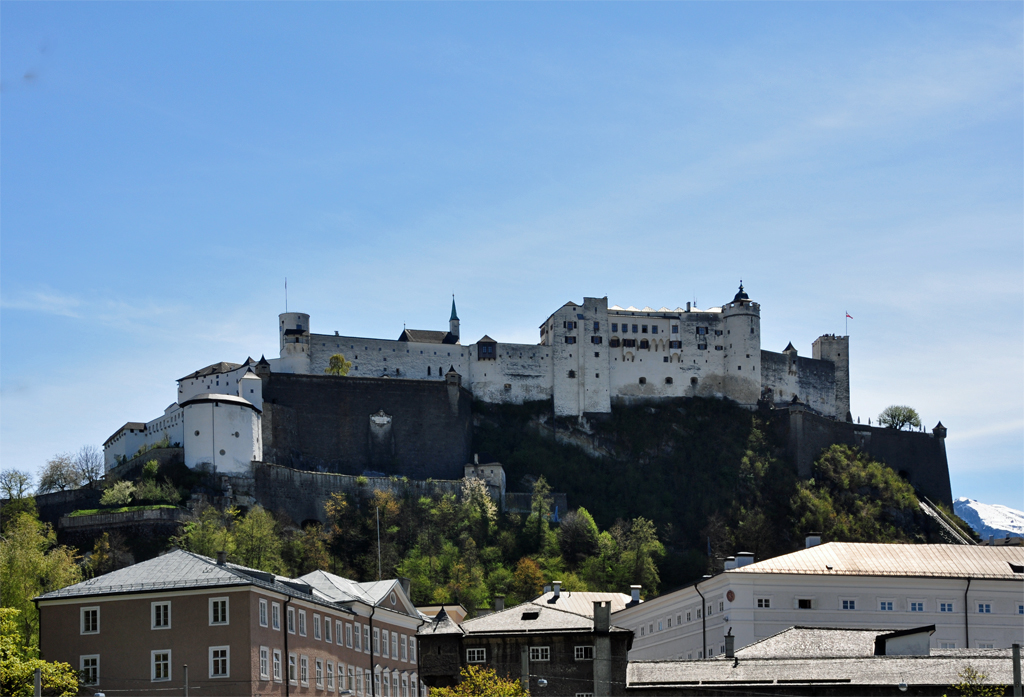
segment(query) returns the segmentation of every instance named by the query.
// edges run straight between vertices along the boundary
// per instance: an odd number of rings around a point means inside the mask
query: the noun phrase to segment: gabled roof
[[[842,657],[869,656],[875,655],[875,638],[892,630],[888,629],[858,629],[794,626],[741,648],[735,652],[736,657],[743,659],[764,658]]]
[[[497,612],[465,621],[460,625],[463,633],[467,635],[482,634],[530,633],[593,632],[594,624],[593,617],[557,608],[534,600]],[[632,630],[611,626],[610,631],[632,632]]]
[[[610,602],[611,606],[610,612],[615,613],[630,605],[632,598],[627,594],[608,592],[583,592],[561,591],[558,598],[554,598],[554,592],[547,592],[530,602],[573,612],[588,617],[593,617],[593,602]]]
[[[497,343],[496,340],[492,339],[492,338],[485,334],[482,338],[477,341],[477,343]]]
[[[397,340],[417,343],[440,344],[458,344],[458,337],[448,331],[421,330],[405,329]]]
[[[358,602],[381,607],[419,617],[418,612],[407,597],[399,581],[395,579],[359,583],[318,569],[303,576],[299,580],[306,583],[334,602],[343,603]],[[386,601],[393,591],[396,595],[396,603],[393,607]]]
[[[419,629],[418,633],[423,634],[440,635],[444,634],[463,635],[464,631],[460,628],[459,624],[452,620],[443,607],[440,610],[434,618]]]
[[[725,571],[726,574],[766,573],[771,574],[805,574],[835,576],[889,576],[1008,579],[1024,580],[1024,574],[1014,572],[1011,563],[1019,567],[1024,564],[1024,548],[939,544],[894,544],[832,542]]]
[[[789,342],[783,352],[784,353],[792,351],[792,352],[796,352],[795,348],[791,342]]]
[[[166,554],[38,597],[40,601],[79,597],[101,596],[208,588],[255,586],[294,597],[334,607],[332,603],[314,594],[314,589],[300,581],[230,563],[220,565],[214,559],[182,550],[175,550]]]
[[[178,379],[178,382],[191,379],[210,376],[218,374],[227,373],[236,370],[243,365],[229,362],[219,362],[196,371]]]

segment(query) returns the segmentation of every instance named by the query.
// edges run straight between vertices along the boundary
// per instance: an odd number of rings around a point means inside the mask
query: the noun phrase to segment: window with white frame
[[[983,602],[979,602],[977,605],[978,609],[978,613],[985,614],[991,614],[991,603]]]
[[[409,657],[410,662],[415,663],[417,662],[416,653],[416,641],[415,637],[409,637]]]
[[[719,601],[718,608],[719,612],[724,612],[724,601]]]
[[[924,601],[910,601],[909,606],[911,612],[924,612]]]
[[[169,649],[151,650],[151,681],[168,681],[172,679],[171,666],[171,652]]]
[[[292,608],[287,608],[287,632],[294,634],[295,632],[295,610]]]
[[[355,672],[356,690],[356,695],[359,697],[363,696],[364,674],[364,670],[358,670]]]
[[[397,633],[393,632],[391,634],[391,656],[397,661],[399,657],[398,648],[398,637]]]
[[[404,675],[401,676],[402,682],[402,697],[409,697],[409,689],[408,676]]]
[[[290,683],[297,684],[297,655],[291,652],[288,657],[288,679]]]
[[[299,679],[300,685],[308,686],[309,682],[309,666],[308,657],[305,655],[300,655],[299,664]]]
[[[98,606],[91,607],[84,607],[80,609],[80,634],[100,634],[100,610]]]
[[[298,632],[299,636],[307,636],[306,614],[305,610],[300,609],[298,612]]]
[[[346,665],[338,661],[337,668],[338,691],[347,690],[354,690],[353,686],[347,683],[346,678]]]
[[[162,629],[169,629],[171,626],[171,603],[168,601],[151,602],[151,629],[155,630]]]
[[[265,599],[259,599],[259,625],[262,627],[267,627],[269,622],[268,621],[268,601]]]
[[[939,602],[939,613],[950,613],[954,612],[954,602]]]
[[[209,647],[209,661],[210,665],[209,678],[225,678],[230,677],[229,668],[229,646]]]
[[[594,660],[594,649],[593,645],[574,646],[574,659],[578,661],[590,660]]]
[[[994,642],[978,641],[978,649],[994,649],[995,647]]]
[[[382,630],[381,635],[381,640],[383,652],[382,654],[384,658],[390,657],[389,648],[389,634],[387,630]]]
[[[757,608],[762,609],[767,609],[771,607],[771,603],[770,598],[756,598],[756,604]]]
[[[370,629],[368,625],[363,626],[363,649],[364,653],[370,653],[371,648],[370,639]]]
[[[333,691],[335,687],[334,682],[334,663],[330,661],[327,661],[326,666],[326,688],[331,691]]]
[[[664,626],[662,621],[659,620],[658,623],[658,631],[663,631]]]
[[[416,674],[410,675],[410,691],[411,697],[418,697],[417,678]]]
[[[380,632],[379,628],[373,628],[373,655],[380,655]]]
[[[692,620],[692,616],[691,611],[687,611],[686,614],[686,620],[687,622],[691,622]]]
[[[260,678],[264,680],[270,680],[270,675],[269,656],[270,656],[268,647],[260,646],[259,651],[259,670]]]
[[[275,630],[280,630],[280,604],[275,602],[272,605],[272,628]]]
[[[401,660],[408,661],[408,643],[406,635],[401,635]]]
[[[99,655],[84,655],[80,657],[80,672],[82,683],[86,685],[98,685],[100,677],[99,668]]]
[[[282,682],[282,655],[280,650],[274,650],[272,659],[273,679],[278,682]]]
[[[315,612],[313,615],[313,634],[315,640],[321,640],[322,636],[321,631],[321,616]]]
[[[392,687],[392,694],[396,697],[400,697],[400,678],[398,673],[394,672],[391,677]]]
[[[378,694],[384,697],[390,697],[390,689],[389,685],[390,681],[387,675],[383,675],[383,685],[381,681],[382,676],[379,672],[376,676],[378,690]]]
[[[229,611],[228,598],[223,597],[221,598],[211,598],[209,601],[209,625],[225,625],[229,624]]]
[[[681,625],[682,623],[682,616],[681,614],[677,614],[676,619],[676,623],[677,627]]]
[[[469,648],[467,651],[467,663],[484,663],[486,660],[486,648]]]
[[[856,610],[856,599],[841,599],[841,610]]]
[[[329,643],[333,643],[332,626],[332,619],[329,617],[324,617],[324,640]]]
[[[345,623],[345,645],[349,648],[353,648],[353,627],[351,623]],[[358,644],[356,647],[357,651],[359,649]]]
[[[381,695],[381,685],[380,680],[381,676],[379,672],[375,673],[373,678],[374,682],[374,695]]]
[[[534,646],[530,648],[530,661],[550,661],[550,647],[546,646]]]
[[[879,611],[887,612],[891,612],[894,608],[894,604],[892,600],[879,600]]]
[[[1018,614],[1020,615],[1024,615],[1024,604],[1018,604]]]
[[[324,668],[323,659],[316,657],[314,667],[315,686],[320,689],[323,689],[324,685]]]
[[[956,649],[956,641],[939,641],[939,649]]]
[[[344,633],[345,624],[340,620],[335,621],[335,639],[338,646],[345,646],[345,631]],[[348,647],[351,648],[351,642]],[[339,678],[339,684],[341,681]]]

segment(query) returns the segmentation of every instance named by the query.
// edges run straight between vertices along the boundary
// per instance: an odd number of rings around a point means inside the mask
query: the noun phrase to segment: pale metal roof
[[[556,600],[553,592],[547,592],[530,602],[535,604],[558,608],[589,617],[593,617],[593,602],[611,602],[611,613],[618,612],[631,604],[631,596],[627,594],[608,592],[581,592],[561,591],[559,596]]]
[[[1024,568],[1024,547],[997,547],[939,544],[898,544],[831,542],[726,571],[725,574],[749,574],[753,573],[845,576],[898,576],[919,577],[1015,579],[1024,581],[1024,572],[1015,572],[1012,567]]]
[[[794,626],[736,650],[735,655],[740,659],[756,658],[775,658],[786,657],[793,658],[874,656],[876,637],[893,631],[892,629],[858,629]]]

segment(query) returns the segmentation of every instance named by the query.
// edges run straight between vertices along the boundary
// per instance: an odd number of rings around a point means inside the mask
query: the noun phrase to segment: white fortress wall
[[[205,466],[222,473],[248,473],[251,469],[251,461],[262,459],[262,449],[260,415],[250,405],[238,403],[238,398],[230,395],[211,395],[210,398],[184,405],[184,430],[185,464],[191,468]]]
[[[477,343],[466,347],[471,359],[468,365],[468,373],[462,373],[464,380],[463,385],[471,390],[475,398],[488,403],[520,403],[550,399],[552,394],[552,370],[551,347],[526,344],[512,344],[496,342],[495,347],[495,357],[479,359]]]
[[[309,374],[323,375],[332,355],[340,353],[353,364],[348,375],[356,377],[399,377],[405,379],[422,379],[443,380],[446,373],[451,366],[464,377],[468,373],[469,347],[456,344],[421,343],[384,339],[376,339],[315,334],[310,336],[310,349]]]
[[[239,381],[248,369],[244,363],[237,368],[224,372],[178,380],[177,404],[181,404],[198,395],[210,393],[237,394]]]

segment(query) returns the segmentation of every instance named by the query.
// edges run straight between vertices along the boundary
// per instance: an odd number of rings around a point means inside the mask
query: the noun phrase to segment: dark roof
[[[459,319],[457,315],[455,300],[453,294],[452,309],[450,318],[450,322],[452,320],[458,321]]]
[[[739,286],[739,290],[735,296],[733,302],[737,302],[743,300],[749,300],[749,296],[744,290],[743,286],[741,281]]]
[[[437,614],[431,621],[421,626],[418,633],[436,635],[449,634],[462,636],[464,632],[457,623],[450,618],[443,606]]]
[[[209,376],[233,371],[241,367],[242,364],[238,364],[229,362],[219,362],[198,370],[179,379],[179,382],[185,380]]]
[[[144,431],[148,424],[141,422],[127,422],[110,436],[104,443],[104,447],[111,442],[115,437],[126,429],[130,430],[134,429],[135,430]]]
[[[676,686],[684,686],[690,690],[706,685],[708,691],[735,693],[736,688],[744,688],[743,693],[757,692],[793,694],[799,685],[821,685],[823,689],[831,685],[863,685],[894,686],[905,681],[911,688],[934,687],[945,688],[960,681],[958,674],[968,664],[987,676],[989,684],[1012,684],[1011,649],[970,649],[935,652],[929,656],[881,656],[808,658],[790,657],[745,659],[737,655],[737,660],[721,657],[705,660],[667,661],[630,661],[627,670],[627,689],[647,688],[652,693]],[[913,693],[933,694],[929,691]]]
[[[309,584],[296,580],[230,563],[219,565],[214,559],[182,550],[175,550],[164,555],[58,590],[39,596],[36,600],[44,601],[69,598],[116,595],[190,589],[255,586],[344,611],[348,610],[318,596]]]
[[[261,410],[244,398],[234,395],[214,393],[205,393],[194,396],[179,405],[183,407],[194,404],[207,403],[219,403],[221,402],[250,408],[257,412],[261,412]]]
[[[404,329],[398,340],[403,341],[419,343],[438,344],[458,344],[458,337],[448,331],[418,330]]]
[[[309,333],[308,330],[296,329],[287,329],[283,332],[285,336],[296,335],[304,335]]]
[[[791,342],[789,342],[783,352],[783,353],[792,351],[796,353],[796,350],[794,346],[793,346]]]
[[[487,335],[485,335],[480,339],[479,339],[477,343],[498,343],[493,339]]]

